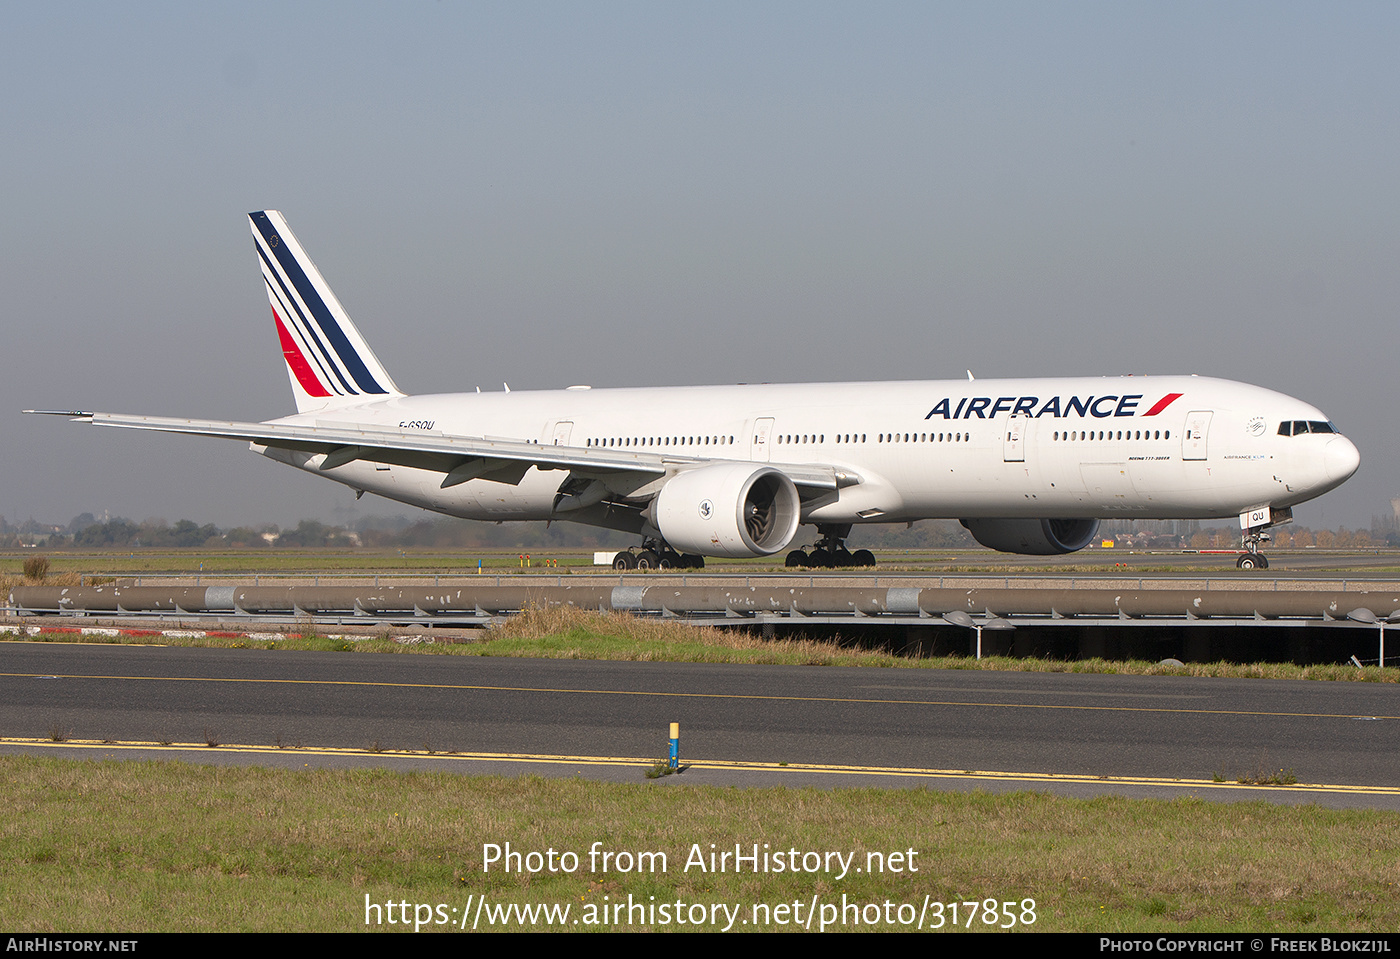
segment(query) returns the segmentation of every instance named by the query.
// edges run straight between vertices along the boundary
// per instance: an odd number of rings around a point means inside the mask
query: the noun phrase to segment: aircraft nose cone
[[[1351,441],[1343,437],[1336,437],[1329,441],[1324,450],[1325,467],[1327,475],[1331,481],[1339,483],[1347,479],[1355,473],[1360,463],[1359,451]]]

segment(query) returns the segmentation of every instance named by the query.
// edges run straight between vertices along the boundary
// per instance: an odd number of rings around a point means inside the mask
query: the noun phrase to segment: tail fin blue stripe
[[[386,394],[390,391],[380,385],[369,371],[297,261],[295,257],[285,245],[272,243],[273,232],[271,224],[266,217],[252,217],[253,221],[281,268],[281,272],[295,289],[342,363],[363,393]]]

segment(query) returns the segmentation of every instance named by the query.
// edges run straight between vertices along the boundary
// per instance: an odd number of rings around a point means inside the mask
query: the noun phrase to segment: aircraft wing
[[[443,488],[478,478],[517,484],[531,465],[541,470],[566,470],[589,476],[630,473],[643,482],[631,484],[634,488],[645,485],[647,480],[725,460],[622,449],[544,445],[529,441],[387,430],[353,425],[316,426],[193,419],[78,411],[25,410],[29,413],[66,416],[73,420],[101,426],[195,435],[245,441],[259,445],[326,456],[320,469],[328,470],[360,459],[444,473]],[[858,478],[832,467],[819,465],[771,464],[789,476],[796,486],[815,492],[832,490],[859,482]]]

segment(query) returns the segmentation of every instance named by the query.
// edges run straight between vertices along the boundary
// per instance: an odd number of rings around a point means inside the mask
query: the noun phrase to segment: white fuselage
[[[61,410],[43,411],[106,427],[217,437],[247,442],[266,456],[351,487],[446,514],[478,520],[567,520],[639,533],[643,552],[614,562],[696,568],[705,556],[739,558],[778,554],[792,543],[800,523],[815,524],[821,537],[810,556],[798,548],[784,558],[788,565],[870,565],[869,551],[850,552],[844,542],[853,524],[959,518],[978,542],[997,550],[1042,555],[1075,551],[1091,542],[1100,519],[1240,518],[1245,547],[1254,554],[1266,527],[1292,519],[1291,507],[1334,488],[1356,472],[1360,455],[1318,409],[1289,396],[1253,386],[1191,375],[596,389],[408,396],[399,390],[278,210],[250,212],[249,224],[297,414],[265,423]],[[1241,568],[1266,568],[1260,556],[1242,558]]]
[[[276,420],[300,426],[362,426],[435,435],[530,440],[546,445],[613,448],[681,458],[836,467],[858,481],[802,503],[803,523],[901,522],[930,518],[1232,518],[1257,507],[1289,508],[1338,486],[1356,470],[1360,458],[1352,442],[1333,431],[1280,435],[1280,423],[1327,423],[1317,408],[1278,392],[1230,381],[1194,376],[1130,376],[1122,377],[596,389],[406,396]],[[479,479],[442,489],[443,473],[360,460],[322,471],[323,456],[269,451],[268,455],[359,489],[450,515],[481,520],[551,520],[564,471],[530,468],[518,484]]]

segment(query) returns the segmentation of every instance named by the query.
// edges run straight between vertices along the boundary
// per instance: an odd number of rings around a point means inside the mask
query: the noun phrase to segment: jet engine
[[[663,486],[652,507],[652,521],[666,543],[679,552],[719,557],[740,558],[774,554],[786,548],[796,533],[800,516],[800,499],[793,481],[779,470],[750,463],[733,463],[708,466],[679,473]]]
[[[1096,535],[1099,525],[1099,519],[965,519],[960,522],[981,545],[1004,552],[1034,555],[1046,555],[1070,553],[1086,547]]]

